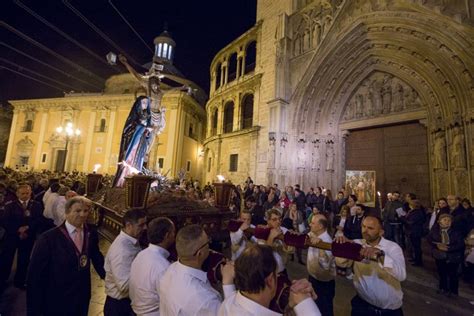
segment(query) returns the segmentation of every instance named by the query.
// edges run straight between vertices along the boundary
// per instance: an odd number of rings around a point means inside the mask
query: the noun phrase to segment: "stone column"
[[[84,161],[82,171],[85,172],[90,172],[92,168],[89,167],[91,153],[92,147],[92,141],[94,133],[96,116],[97,112],[97,109],[94,110],[89,113],[91,113],[89,119],[88,128],[84,131],[83,132],[84,135],[82,136],[86,138],[85,148]],[[102,169],[106,172],[106,168]]]
[[[110,164],[111,151],[113,143],[113,134],[115,130],[115,121],[116,119],[117,107],[115,106],[109,109],[110,114],[108,128],[107,132],[106,141],[105,155],[103,165],[104,171],[105,169],[108,173],[109,172]]]
[[[10,132],[8,145],[7,147],[7,151],[5,159],[5,166],[9,166],[12,167],[12,160],[11,162],[15,141],[15,136],[17,128],[19,111],[16,107],[13,111],[13,115]]]
[[[49,109],[47,108],[42,108],[42,113],[41,117],[40,130],[36,151],[33,163],[33,168],[36,170],[40,169],[41,158],[43,149],[45,135],[47,126]]]

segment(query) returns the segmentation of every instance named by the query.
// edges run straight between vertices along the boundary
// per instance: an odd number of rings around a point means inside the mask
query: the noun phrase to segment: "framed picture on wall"
[[[347,170],[346,173],[345,187],[347,192],[350,194],[354,194],[358,199],[357,203],[363,204],[369,207],[375,207],[376,197],[376,171],[365,171]]]

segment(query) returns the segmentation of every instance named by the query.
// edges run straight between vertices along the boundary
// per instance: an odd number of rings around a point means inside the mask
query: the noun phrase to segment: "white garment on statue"
[[[105,283],[105,294],[111,297],[118,300],[129,297],[129,287],[130,271],[133,260],[140,251],[141,249],[138,240],[122,231],[115,239],[108,250],[105,260],[104,268],[106,272]]]
[[[59,196],[54,202],[52,206],[52,215],[54,222],[55,225],[58,226],[62,224],[64,222],[65,218],[65,208],[66,200],[65,196]]]
[[[321,250],[316,248],[310,247],[308,250],[307,261],[307,265],[308,273],[317,280],[322,281],[327,281],[334,280],[336,275],[335,259],[331,251],[325,250]],[[332,239],[330,235],[326,231],[318,236],[317,236],[322,242],[332,243]],[[314,235],[311,231],[309,234],[310,236]]]
[[[224,300],[219,310],[218,316],[280,316],[281,314],[273,311],[245,297],[239,292],[235,292]],[[294,310],[297,316],[320,316],[321,314],[316,304],[311,298],[307,298],[294,307]]]
[[[159,292],[160,300],[160,315],[199,316],[204,316],[217,315],[218,310],[222,302],[221,295],[213,288],[208,280],[206,272],[193,268],[184,265],[179,262],[175,262],[169,266],[161,281]],[[236,291],[234,285],[225,285],[223,288],[225,297],[229,296]]]
[[[59,194],[55,192],[51,192],[53,193],[50,193],[46,200],[44,202],[44,209],[43,216],[49,219],[50,219],[54,220],[53,213],[53,206],[55,202],[59,196]]]
[[[170,253],[165,249],[157,245],[150,244],[147,248],[139,253],[133,261],[131,268],[129,286],[129,294],[133,311],[139,316],[145,315],[150,316],[160,316],[160,298],[158,293],[161,280],[170,264],[168,260]]]
[[[242,253],[247,246],[248,242],[247,238],[244,236],[244,232],[239,228],[236,232],[230,232],[230,236],[232,247],[232,260],[235,261]],[[252,236],[251,239],[252,242],[257,242],[256,238]],[[251,229],[256,227],[254,225],[250,225]],[[234,246],[236,249],[238,245],[239,247],[238,249],[234,251]]]
[[[403,294],[400,282],[404,281],[406,277],[405,259],[402,250],[399,245],[382,237],[376,248],[383,250],[385,254],[383,265],[380,263],[372,261],[368,262],[354,262],[354,276],[353,280],[354,286],[359,296],[368,303],[383,309],[389,309],[394,310],[402,307],[403,301]],[[365,240],[358,239],[353,241],[366,246]]]

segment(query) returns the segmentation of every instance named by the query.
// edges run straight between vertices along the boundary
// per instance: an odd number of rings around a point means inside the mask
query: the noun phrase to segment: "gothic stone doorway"
[[[403,193],[414,192],[425,207],[429,207],[431,203],[430,190],[430,180],[427,137],[427,128],[416,122],[388,126],[371,128],[351,131],[346,144],[346,170],[376,170],[376,190],[380,191],[383,197],[383,203],[385,204],[387,192],[397,190]]]

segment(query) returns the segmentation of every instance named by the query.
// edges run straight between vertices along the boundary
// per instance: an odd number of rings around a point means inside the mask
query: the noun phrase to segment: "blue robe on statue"
[[[153,124],[153,119],[150,106],[150,99],[141,95],[135,101],[124,126],[120,147],[117,172],[113,183],[113,187],[122,187],[124,184],[124,179],[128,174],[137,173],[142,171],[144,162],[154,138],[155,134],[153,131],[155,124]],[[142,106],[142,100],[146,100],[147,105],[144,110]]]

